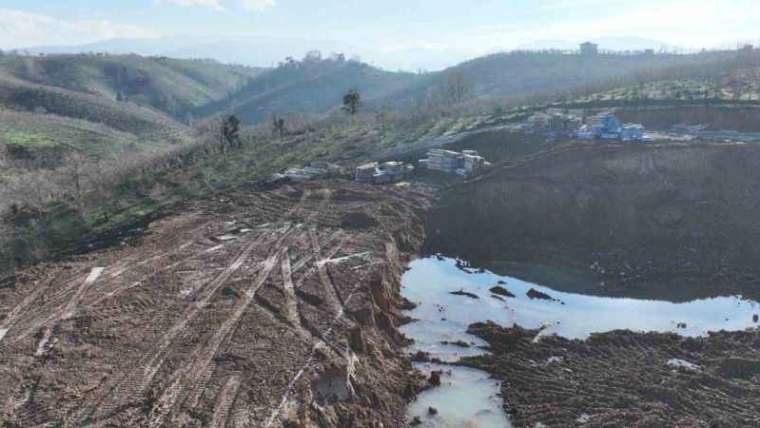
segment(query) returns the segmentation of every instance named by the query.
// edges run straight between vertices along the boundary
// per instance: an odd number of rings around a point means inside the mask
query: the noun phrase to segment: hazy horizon
[[[701,1],[671,0],[662,1],[598,0],[518,0],[507,3],[499,0],[479,0],[465,6],[451,0],[388,1],[382,5],[364,1],[349,7],[337,0],[324,0],[317,6],[304,0],[136,0],[128,7],[116,1],[73,0],[64,5],[42,0],[5,0],[0,7],[0,50],[62,47],[76,51],[76,47],[92,45],[110,51],[195,57],[209,51],[214,59],[260,66],[270,66],[287,56],[299,56],[312,49],[356,55],[368,63],[392,70],[436,70],[489,53],[522,48],[566,47],[584,40],[610,41],[604,48],[614,50],[667,47],[685,49],[728,47],[760,39],[753,23],[760,21],[760,12],[749,0]]]

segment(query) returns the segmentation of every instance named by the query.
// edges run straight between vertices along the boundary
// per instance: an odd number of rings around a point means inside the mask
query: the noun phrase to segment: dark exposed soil
[[[676,426],[691,427],[726,427],[755,426],[760,419],[760,331],[713,334],[706,338],[685,338],[672,334],[617,332],[595,335],[585,341],[546,337],[534,344],[534,339],[540,331],[517,328],[505,329],[489,323],[473,325],[469,331],[489,342],[492,354],[465,360],[467,364],[487,371],[503,382],[502,392],[507,410],[518,427],[544,426],[549,427],[584,426],[595,427],[607,426],[654,427]]]
[[[452,292],[449,294],[466,297],[473,299],[479,299],[479,296],[475,294],[460,290],[461,291]]]
[[[496,295],[502,296],[504,297],[515,298],[516,296],[503,287],[499,286],[495,286],[490,289],[490,292]]]
[[[429,218],[426,252],[461,257],[500,273],[518,276],[508,266],[542,265],[559,271],[573,270],[580,280],[568,282],[563,278],[542,284],[566,291],[581,291],[588,294],[650,298],[678,301],[727,294],[738,294],[760,299],[760,245],[760,227],[756,220],[760,215],[760,186],[760,147],[734,144],[589,144],[559,146],[548,152],[527,157],[520,161],[509,161],[466,183],[449,188]]]

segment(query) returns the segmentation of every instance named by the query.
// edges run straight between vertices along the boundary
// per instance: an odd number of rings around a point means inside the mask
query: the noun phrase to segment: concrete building
[[[427,158],[420,160],[420,165],[428,169],[453,174],[457,174],[463,176],[468,176],[488,166],[488,162],[474,150],[464,150],[462,153],[454,151],[441,149],[432,149],[427,154]]]
[[[373,181],[374,175],[379,165],[376,161],[358,166],[355,170],[355,181],[365,183],[372,183]]]
[[[585,42],[580,45],[580,52],[582,56],[594,56],[598,55],[599,52],[598,45],[590,42]]]
[[[538,134],[550,134],[556,136],[572,136],[581,124],[581,120],[577,117],[572,115],[556,112],[539,112],[530,117],[527,121],[528,125],[528,130]]]

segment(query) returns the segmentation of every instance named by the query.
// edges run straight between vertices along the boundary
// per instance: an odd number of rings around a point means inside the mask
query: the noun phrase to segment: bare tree
[[[272,120],[272,128],[273,134],[279,135],[281,139],[284,135],[286,130],[285,123],[285,119],[280,116],[273,115]]]
[[[59,170],[63,177],[62,181],[72,196],[80,213],[84,213],[84,182],[87,175],[86,167],[89,161],[86,155],[79,152],[74,152],[69,154],[65,157],[63,166]]]
[[[240,128],[240,120],[234,115],[228,115],[222,121],[220,139],[223,146],[227,146],[235,148],[240,148],[242,145],[242,141],[239,134]]]
[[[471,81],[462,71],[455,71],[457,72],[450,73],[447,80],[446,89],[447,96],[451,106],[454,105],[461,104],[472,96],[473,89]]]

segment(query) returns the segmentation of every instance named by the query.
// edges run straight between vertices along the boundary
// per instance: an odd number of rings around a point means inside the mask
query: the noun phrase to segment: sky
[[[760,8],[755,0],[0,0],[0,49],[86,44],[109,39],[177,36],[208,37],[238,37],[261,36],[302,40],[306,45],[311,40],[328,40],[346,48],[348,55],[352,49],[370,53],[369,61],[383,65],[384,57],[391,58],[400,52],[447,56],[457,60],[497,51],[508,50],[546,40],[577,41],[609,37],[640,37],[683,48],[724,47],[739,42],[760,40]]]

